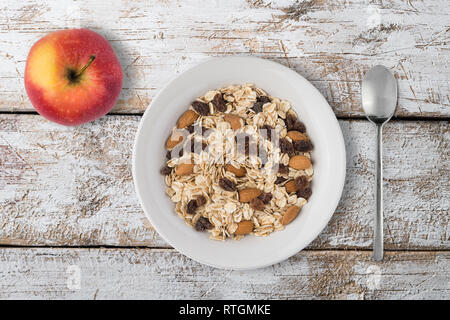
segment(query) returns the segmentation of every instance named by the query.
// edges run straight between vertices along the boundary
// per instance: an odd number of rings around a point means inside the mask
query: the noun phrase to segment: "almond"
[[[299,188],[295,181],[296,180],[291,180],[287,182],[286,182],[284,186],[286,190],[287,194],[288,193],[296,192]]]
[[[239,167],[237,168],[230,164],[228,164],[225,168],[225,170],[230,172],[234,173],[236,177],[241,177],[245,176],[246,170],[244,167]]]
[[[289,162],[289,166],[294,169],[301,170],[307,169],[307,168],[311,167],[311,162],[309,158],[305,156],[301,155],[297,155],[290,158]]]
[[[175,173],[180,176],[185,175],[192,174],[193,172],[194,165],[191,161],[191,163],[181,163],[176,169]]]
[[[288,137],[293,141],[308,140],[308,137],[304,134],[298,131],[289,131],[287,134]]]
[[[166,148],[169,150],[173,149],[173,148],[181,142],[183,141],[183,135],[179,132],[175,132],[171,134],[171,136],[167,139],[166,144]]]
[[[177,128],[182,129],[180,128],[185,128],[194,123],[195,121],[199,116],[197,113],[191,110],[187,110],[178,120],[177,124]]]
[[[239,201],[242,202],[248,203],[249,202],[260,195],[262,193],[261,190],[254,188],[247,188],[249,189],[244,189],[239,191]]]
[[[286,225],[293,221],[297,216],[300,211],[300,207],[296,206],[290,206],[286,211],[281,221],[282,225]]]
[[[238,116],[231,114],[225,114],[224,116],[224,120],[230,124],[233,130],[237,130],[241,128],[242,127],[241,118]]]
[[[254,225],[254,223],[250,220],[243,220],[238,223],[238,226],[235,232],[236,235],[243,235],[248,234],[253,231]]]

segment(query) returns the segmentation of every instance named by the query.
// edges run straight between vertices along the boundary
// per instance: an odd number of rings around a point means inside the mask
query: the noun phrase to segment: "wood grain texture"
[[[92,123],[77,127],[64,127],[49,122],[37,115],[4,115],[0,115],[0,244],[34,246],[134,246],[169,247],[152,228],[144,216],[136,197],[131,174],[131,155],[134,136],[140,116],[108,116]],[[384,148],[385,170],[385,241],[387,249],[417,249],[446,250],[450,248],[450,187],[449,183],[450,135],[448,122],[442,121],[394,121],[385,126]],[[313,249],[354,248],[370,248],[372,243],[374,192],[375,128],[364,120],[341,120],[340,124],[346,141],[347,157],[347,177],[342,198],[335,214],[325,230],[308,248]]]
[[[304,251],[279,264],[266,268],[249,271],[233,271],[216,269],[199,264],[170,249],[51,249],[47,248],[25,249],[14,249],[2,248],[0,252],[0,299],[34,298],[55,299],[236,299],[444,299],[450,299],[450,252],[387,252],[383,263],[372,262],[370,252],[340,251]],[[72,280],[75,267],[80,271],[80,288]]]
[[[413,117],[450,117],[449,78],[450,68],[449,24],[450,6],[448,0],[422,1],[315,0],[307,1],[232,0],[228,1],[146,1],[142,0],[122,1],[84,1],[82,6],[73,0],[25,1],[5,0],[0,6],[0,58],[2,62],[2,71],[0,75],[0,111],[34,111],[23,88],[23,75],[28,50],[34,42],[49,32],[64,28],[87,27],[99,32],[111,42],[121,61],[125,76],[122,93],[113,113],[142,113],[160,88],[175,75],[210,56],[251,55],[277,61],[292,68],[312,82],[324,95],[339,117],[362,117],[360,101],[360,82],[365,72],[377,63],[384,64],[394,72],[399,84],[399,106],[395,115]]]

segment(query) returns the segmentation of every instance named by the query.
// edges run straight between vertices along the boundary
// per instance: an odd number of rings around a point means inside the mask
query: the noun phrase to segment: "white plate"
[[[181,74],[160,91],[144,114],[137,133],[133,154],[133,176],[137,193],[145,213],[153,226],[164,239],[178,251],[201,263],[220,268],[233,269],[251,269],[271,265],[286,259],[306,247],[325,227],[333,214],[341,195],[345,178],[346,165],[344,140],[337,120],[330,106],[317,89],[299,74],[275,62],[251,57],[227,57],[225,58],[213,58],[192,68]],[[275,232],[266,237],[247,236],[239,241],[228,240],[223,242],[208,239],[208,232],[198,232],[189,226],[175,213],[174,205],[165,193],[166,186],[163,177],[158,173],[165,160],[165,141],[178,118],[188,107],[195,98],[202,95],[209,90],[242,83],[252,83],[266,91],[270,95],[289,101],[299,117],[305,124],[314,146],[312,154],[314,173],[312,184],[312,195],[297,218],[282,231]]]

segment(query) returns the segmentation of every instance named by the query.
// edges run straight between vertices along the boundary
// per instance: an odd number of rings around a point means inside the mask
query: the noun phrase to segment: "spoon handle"
[[[375,225],[374,238],[373,253],[373,257],[375,261],[383,261],[383,176],[382,153],[382,124],[377,124],[377,150],[376,173],[376,183],[377,187],[376,196],[376,214]]]

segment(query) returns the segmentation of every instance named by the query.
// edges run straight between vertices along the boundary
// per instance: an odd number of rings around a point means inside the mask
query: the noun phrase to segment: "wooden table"
[[[315,298],[373,299],[450,298],[450,150],[449,145],[450,5],[448,0],[422,1],[343,1],[276,1],[264,0],[194,1],[83,1],[23,1],[5,0],[0,6],[0,298],[159,298],[182,299],[230,298],[291,299]],[[341,201],[329,225],[308,248],[280,264],[253,271],[225,271],[204,266],[181,255],[160,238],[144,216],[135,194],[131,173],[132,144],[141,115],[159,89],[172,77],[208,56],[252,55],[280,62],[307,78],[322,92],[337,115],[346,141],[347,155],[347,178]],[[36,114],[26,95],[23,84],[24,67],[28,50],[35,41],[49,32],[79,26],[91,28],[108,38],[120,58],[125,76],[120,100],[110,114],[92,123],[72,128],[53,124]],[[378,63],[386,65],[398,78],[399,98],[396,116],[386,126],[384,139],[385,179],[385,226],[386,260],[379,264],[371,260],[373,230],[375,130],[363,116],[360,101],[360,82],[366,70]]]

